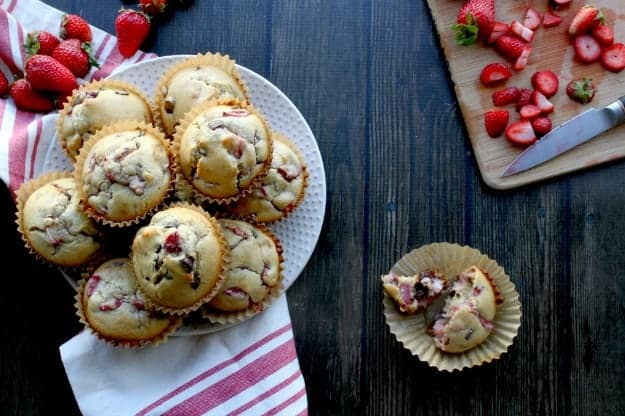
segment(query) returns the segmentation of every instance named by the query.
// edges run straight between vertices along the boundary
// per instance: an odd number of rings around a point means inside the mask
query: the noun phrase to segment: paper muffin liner
[[[74,164],[74,177],[76,182],[81,204],[87,215],[102,224],[112,227],[128,227],[137,224],[161,209],[166,203],[166,199],[173,190],[175,181],[174,180],[176,168],[169,141],[164,136],[162,132],[154,126],[143,123],[132,121],[121,121],[105,127],[97,131],[83,147]],[[117,221],[110,219],[99,213],[87,204],[88,198],[83,188],[83,171],[87,157],[94,146],[102,139],[117,132],[131,131],[133,130],[142,130],[156,138],[166,150],[169,161],[169,182],[168,186],[154,205],[145,212],[131,219]]]
[[[252,194],[241,198],[229,206],[226,210],[232,213],[233,218],[241,218],[256,224],[270,224],[278,222],[286,218],[300,206],[305,196],[308,185],[309,175],[305,160],[300,150],[288,137],[281,133],[273,131],[272,140],[281,142],[289,147],[296,155],[302,167],[302,175],[303,185],[302,190],[294,202],[281,210],[275,209],[280,212],[280,215],[274,218],[260,218],[255,212],[247,213],[237,209],[239,205],[243,203],[246,198],[255,198]],[[259,186],[265,185],[263,181]],[[272,168],[270,166],[268,170]]]
[[[156,310],[170,315],[179,316],[183,316],[197,310],[203,305],[207,303],[218,294],[225,281],[225,272],[230,262],[230,250],[227,242],[216,219],[199,206],[183,202],[174,202],[163,208],[163,210],[170,208],[178,207],[187,208],[203,215],[210,223],[222,252],[223,253],[219,275],[213,288],[204,296],[199,299],[191,305],[183,308],[176,308],[163,305],[155,301],[152,296],[139,285],[137,286],[139,291],[143,294],[148,308]],[[133,256],[131,252],[130,257],[132,261]]]
[[[119,339],[108,336],[92,326],[85,314],[84,310],[83,295],[88,278],[98,267],[93,267],[81,274],[81,278],[78,284],[77,292],[74,297],[76,314],[80,323],[96,337],[110,345],[131,349],[136,348],[142,348],[148,345],[155,346],[166,342],[169,336],[182,326],[182,318],[176,316],[166,315],[170,321],[170,325],[163,331],[149,339],[129,340]]]
[[[63,150],[71,161],[75,161],[76,157],[72,155],[66,145],[66,138],[61,134],[63,121],[73,110],[73,105],[70,103],[76,95],[85,91],[99,90],[104,88],[111,89],[120,89],[137,95],[145,104],[149,111],[150,118],[150,122],[155,125],[154,109],[152,104],[143,91],[134,85],[126,82],[110,79],[93,80],[81,85],[73,91],[70,97],[68,97],[64,103],[63,108],[59,111],[59,115],[56,122],[56,133],[57,139]],[[87,142],[83,141],[82,145],[78,152],[79,155]]]
[[[60,179],[73,178],[73,173],[65,171],[53,171],[41,175],[26,182],[24,182],[16,192],[16,199],[17,205],[15,222],[19,233],[26,249],[40,263],[50,266],[56,266],[67,272],[74,273],[78,273],[94,264],[96,264],[106,257],[106,237],[103,232],[100,242],[101,247],[84,262],[80,262],[73,264],[64,264],[58,263],[46,258],[37,252],[29,240],[25,232],[23,225],[23,210],[26,202],[32,193],[44,186],[56,180]],[[95,227],[99,226],[96,222]]]
[[[489,276],[496,285],[496,296],[499,300],[493,322],[494,328],[484,342],[474,348],[458,354],[444,352],[437,348],[432,337],[427,333],[428,327],[434,316],[437,302],[424,313],[409,315],[400,313],[391,297],[384,292],[383,304],[385,317],[391,333],[415,356],[441,371],[452,371],[481,365],[497,359],[511,346],[521,324],[521,304],[513,283],[500,265],[474,248],[447,243],[433,243],[414,250],[406,254],[390,270],[399,275],[412,275],[424,270],[431,270],[444,274],[452,283],[458,275],[471,266],[476,266]]]
[[[239,199],[250,195],[253,190],[262,184],[271,164],[273,149],[273,134],[264,116],[250,104],[234,100],[211,100],[198,105],[188,112],[177,127],[173,140],[173,152],[176,168],[176,189],[181,192],[192,191],[196,201],[218,204],[219,205],[228,205],[233,203]],[[240,189],[238,194],[229,197],[219,198],[208,196],[194,186],[191,180],[185,176],[181,165],[180,156],[181,141],[185,131],[194,120],[209,108],[219,105],[228,105],[240,107],[257,116],[264,124],[268,132],[267,140],[268,142],[268,157],[264,162],[261,170],[245,189]]]
[[[219,53],[214,53],[208,52],[205,54],[198,54],[175,63],[159,78],[154,95],[154,102],[153,113],[155,118],[155,122],[162,127],[166,135],[171,136],[175,133],[176,125],[169,125],[165,116],[163,116],[164,111],[164,98],[163,91],[167,91],[167,86],[171,78],[180,71],[189,67],[203,67],[208,66],[217,68],[232,76],[241,89],[247,103],[249,103],[250,99],[246,84],[241,77],[236,67],[236,61],[232,59],[229,55],[223,55]]]
[[[221,311],[211,307],[208,303],[202,307],[202,316],[214,324],[229,325],[242,322],[255,316],[268,308],[278,297],[284,293],[286,289],[283,284],[284,274],[284,259],[283,254],[284,252],[282,244],[276,234],[261,224],[251,224],[273,240],[277,250],[279,259],[279,273],[278,280],[275,286],[271,287],[264,299],[260,303],[254,304],[244,310],[231,312]]]

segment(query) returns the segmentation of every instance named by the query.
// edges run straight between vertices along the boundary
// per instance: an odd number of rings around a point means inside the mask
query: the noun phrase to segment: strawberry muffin
[[[233,99],[245,102],[249,101],[246,88],[236,69],[235,61],[224,55],[208,53],[207,54],[194,56],[175,65],[164,74],[159,81],[155,95],[157,112],[164,129],[168,135],[173,135],[176,127],[185,114],[197,105],[203,102],[216,99],[227,100]]]
[[[203,104],[187,114],[176,132],[174,143],[174,153],[182,181],[181,186],[190,185],[196,196],[210,202],[229,203],[250,193],[252,188],[261,183],[271,163],[272,145],[272,136],[263,116],[247,104],[236,102],[227,102],[211,101]]]
[[[118,121],[134,121],[152,124],[153,120],[150,104],[142,92],[132,85],[112,80],[102,80],[89,83],[82,86],[69,97],[59,115],[57,126],[57,138],[68,156],[74,161],[83,145],[95,132],[105,126]]]
[[[177,205],[161,211],[154,215],[148,225],[143,227],[136,233],[132,246],[132,260],[139,287],[150,302],[158,309],[169,313],[181,315],[197,309],[203,304],[211,300],[218,292],[224,280],[224,271],[229,259],[229,250],[220,227],[215,219],[200,208],[192,205]]]
[[[409,314],[413,314],[422,311],[441,295],[447,287],[447,280],[444,275],[429,270],[410,276],[399,276],[392,272],[387,275],[382,276],[383,290],[394,300],[400,311]]]
[[[87,144],[75,164],[75,175],[84,208],[88,215],[108,225],[123,226],[136,222],[159,206],[167,195],[171,187],[171,168],[169,146],[162,133],[151,126],[129,122],[121,122],[100,130]]]
[[[138,290],[131,262],[128,258],[116,258],[107,261],[98,267],[82,284],[77,295],[77,304],[78,314],[85,325],[90,329],[100,338],[114,345],[120,345],[128,347],[138,347],[151,343],[162,341],[181,324],[180,319],[147,309],[144,295]]]
[[[307,182],[307,172],[304,160],[296,146],[285,136],[278,133],[272,134],[273,148],[271,165],[261,185],[253,190],[249,196],[239,199],[229,210],[240,217],[249,218],[255,222],[262,223],[275,222],[289,215],[299,204],[303,199]]]
[[[459,275],[452,285],[450,290],[445,299],[445,303],[441,313],[434,321],[430,330],[436,346],[443,351],[450,353],[461,353],[471,349],[482,343],[489,335],[494,327],[493,322],[496,312],[497,305],[500,301],[497,290],[489,277],[476,266],[472,266]]]
[[[211,309],[215,309],[223,312],[238,312],[248,310],[252,312],[263,310],[263,303],[269,298],[271,293],[279,288],[282,277],[281,269],[282,255],[282,248],[277,238],[267,230],[243,221],[224,219],[219,219],[219,223],[230,248],[231,260],[225,272],[226,280],[219,293],[208,305]]]
[[[33,180],[24,184],[17,192],[18,207],[17,220],[19,230],[27,246],[42,259],[58,266],[71,267],[81,266],[91,261],[100,253],[103,246],[103,235],[92,220],[87,217],[80,207],[79,200],[74,180],[69,173],[53,173]]]

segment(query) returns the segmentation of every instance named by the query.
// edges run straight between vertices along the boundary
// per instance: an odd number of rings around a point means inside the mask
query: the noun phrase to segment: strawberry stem
[[[465,23],[458,23],[453,25],[452,28],[455,34],[455,38],[458,45],[471,45],[477,42],[478,36],[478,28],[477,21],[472,14],[468,13],[465,19]]]

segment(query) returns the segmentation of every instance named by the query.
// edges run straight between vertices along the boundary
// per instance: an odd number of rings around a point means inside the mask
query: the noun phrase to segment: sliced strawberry
[[[525,26],[517,21],[513,21],[510,26],[510,31],[528,43],[532,41],[535,35],[534,31]]]
[[[497,39],[503,35],[508,33],[510,29],[509,25],[505,23],[497,21],[495,21],[492,28],[491,32],[488,37],[487,42],[489,44],[494,44],[497,40]]]
[[[515,145],[525,147],[530,145],[534,143],[537,139],[537,138],[530,121],[528,120],[522,120],[509,124],[505,131],[506,138]]]
[[[539,91],[533,91],[531,99],[532,103],[539,108],[541,114],[548,114],[554,111],[554,104],[544,95]]]
[[[531,30],[535,30],[540,26],[541,22],[541,16],[539,11],[532,7],[529,7],[526,11],[525,16],[523,22],[523,26],[524,26]]]
[[[585,34],[591,31],[593,28],[601,23],[605,23],[605,18],[602,13],[597,7],[586,5],[579,9],[570,24],[568,32],[570,36],[575,36]]]
[[[598,61],[602,53],[600,44],[590,35],[579,35],[574,38],[573,43],[575,54],[579,61],[586,64],[591,63]]]
[[[607,25],[598,25],[591,31],[591,35],[603,46],[611,46],[614,42],[614,32],[612,27]]]
[[[543,70],[535,72],[531,79],[531,83],[535,90],[539,91],[547,97],[551,97],[557,93],[559,86],[559,81],[557,75],[553,72],[549,70]]]
[[[512,70],[507,64],[503,63],[490,63],[485,66],[482,70],[480,74],[480,79],[483,84],[487,86],[500,83],[508,79],[512,76]]]
[[[485,113],[485,126],[486,130],[490,137],[494,138],[500,136],[504,132],[509,120],[509,113],[507,110],[498,109],[492,110]]]
[[[531,123],[533,129],[535,133],[538,137],[541,137],[548,133],[552,128],[552,123],[549,117],[545,116],[541,116],[532,120]]]
[[[541,115],[541,111],[539,107],[533,104],[527,104],[521,108],[520,113],[521,118],[526,120],[530,120],[537,117]]]
[[[524,69],[525,69],[526,66],[530,55],[533,48],[530,44],[526,44],[521,54],[517,59],[515,62],[514,66],[513,66],[516,71],[520,71]]]
[[[526,45],[526,43],[521,39],[515,36],[507,35],[501,35],[497,40],[495,44],[497,50],[507,58],[513,61],[517,59],[522,53]]]
[[[524,106],[532,103],[532,97],[533,91],[529,89],[524,88],[519,91],[519,97],[517,103],[516,110],[519,111]]]
[[[554,7],[555,8],[561,8],[569,6],[571,4],[572,0],[550,0],[550,1]]]
[[[543,16],[543,21],[542,23],[544,28],[549,28],[557,26],[562,23],[562,17],[555,13],[551,11],[546,11],[544,15]]]
[[[578,102],[582,104],[586,104],[592,101],[596,93],[596,88],[594,84],[590,78],[581,78],[569,82],[566,87],[566,92],[569,97],[573,100]]]
[[[512,103],[516,103],[518,100],[520,92],[518,88],[514,86],[511,86],[494,92],[492,95],[492,101],[495,106],[504,106]]]
[[[601,53],[601,63],[604,68],[610,71],[615,72],[619,72],[625,69],[625,44],[621,43],[614,43],[614,44],[605,48]]]

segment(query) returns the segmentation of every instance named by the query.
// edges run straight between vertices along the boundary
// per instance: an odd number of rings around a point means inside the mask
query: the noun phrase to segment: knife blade
[[[625,122],[625,95],[609,105],[602,108],[592,108],[566,121],[520,153],[503,172],[501,177],[507,177],[527,170],[546,162],[567,151],[590,140],[604,132],[616,126]]]

